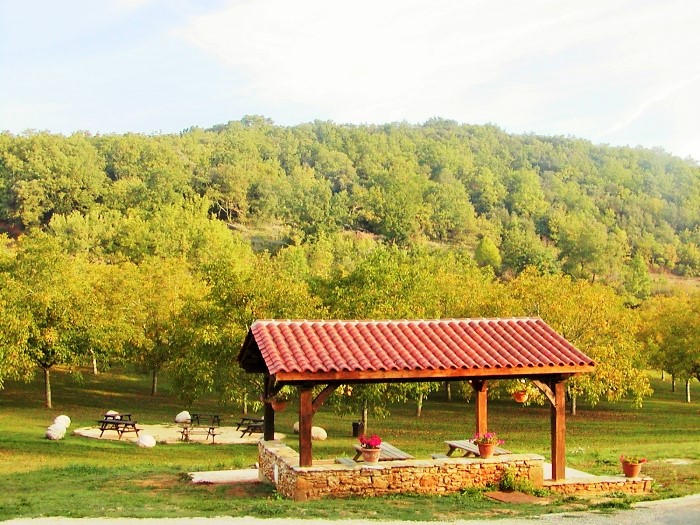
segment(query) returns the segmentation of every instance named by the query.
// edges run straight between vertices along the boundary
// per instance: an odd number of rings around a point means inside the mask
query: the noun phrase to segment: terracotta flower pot
[[[368,464],[377,464],[378,462],[381,450],[380,448],[363,448],[362,451],[363,461]]]
[[[271,405],[274,411],[278,412],[282,412],[283,411],[287,408],[288,402],[289,401],[279,400],[271,400]]]
[[[622,462],[622,467],[625,477],[639,477],[642,467],[642,463],[636,463]]]
[[[489,458],[493,456],[496,445],[495,443],[479,443],[477,445],[479,449],[479,454],[481,458],[485,459]]]
[[[524,403],[528,399],[528,395],[527,391],[518,391],[513,393],[513,398],[516,402],[520,403]]]

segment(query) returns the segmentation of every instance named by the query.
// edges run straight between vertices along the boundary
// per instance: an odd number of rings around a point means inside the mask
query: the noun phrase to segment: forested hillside
[[[638,328],[631,310],[652,294],[648,270],[700,276],[700,167],[658,150],[603,147],[581,139],[508,134],[494,126],[475,126],[435,119],[419,125],[358,126],[319,122],[283,128],[259,116],[206,129],[192,128],[178,135],[0,134],[0,228],[6,232],[0,252],[1,377],[21,377],[38,364],[47,376],[52,366],[93,360],[102,366],[129,361],[152,373],[155,393],[158,372],[166,367],[193,395],[214,389],[241,403],[252,390],[231,391],[229,386],[253,379],[239,377],[231,365],[247,326],[255,318],[382,318],[540,315],[586,352],[605,359],[596,381],[570,381],[574,393],[592,400],[646,394],[646,383],[636,371],[647,365],[650,350],[661,354],[660,333],[645,333],[646,354],[641,351]],[[691,378],[690,356],[679,364],[655,363]]]
[[[20,136],[2,135],[0,145],[0,219],[6,228],[48,227],[56,231],[92,226],[118,235],[123,222],[161,214],[164,207],[206,198],[209,211],[229,225],[280,225],[284,242],[296,243],[326,233],[352,230],[374,234],[390,243],[402,245],[431,241],[478,250],[481,260],[500,271],[517,273],[529,265],[591,279],[623,280],[643,266],[692,276],[700,274],[700,169],[695,162],[682,160],[660,151],[600,146],[572,138],[508,135],[494,126],[471,126],[435,119],[420,125],[351,126],[322,122],[282,128],[261,117],[251,117],[207,130],[191,129],[176,136],[121,135],[92,137],[81,133],[68,137],[39,133]]]

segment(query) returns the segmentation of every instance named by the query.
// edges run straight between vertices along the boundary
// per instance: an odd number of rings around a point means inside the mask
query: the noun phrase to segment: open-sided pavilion
[[[271,320],[257,321],[251,326],[238,357],[240,366],[248,372],[265,374],[265,400],[271,399],[284,385],[297,386],[299,393],[299,463],[303,468],[313,464],[311,432],[313,415],[339,386],[363,383],[460,380],[469,382],[476,393],[476,432],[487,432],[487,387],[490,380],[527,378],[542,390],[550,402],[552,480],[565,479],[565,381],[574,375],[594,371],[595,363],[539,318],[499,318],[381,321],[341,321]],[[274,440],[274,409],[266,401],[264,440]],[[313,399],[313,389],[320,385],[324,387]]]

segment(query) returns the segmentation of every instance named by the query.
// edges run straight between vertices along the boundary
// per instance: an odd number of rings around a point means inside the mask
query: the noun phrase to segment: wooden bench
[[[379,461],[391,461],[413,459],[415,458],[387,442],[382,442],[380,446],[380,452]],[[354,446],[356,453],[353,460],[357,462],[362,455],[362,446],[356,443]]]
[[[192,435],[206,435],[205,441],[209,441],[208,440],[210,436],[212,439],[212,445],[215,441],[215,436],[220,434],[216,431],[216,427],[212,426],[207,428],[203,427],[195,427],[188,425],[184,425],[181,430],[181,440],[189,442]]]
[[[455,440],[451,441],[444,441],[448,446],[448,450],[446,454],[447,457],[451,457],[456,450],[465,451],[462,457],[475,456],[480,456],[478,446],[474,444],[471,440]],[[494,450],[494,455],[510,454],[512,452],[497,446]]]
[[[247,417],[241,417],[237,425],[236,430],[238,430],[243,426],[247,426],[252,423],[259,423],[264,422],[264,418],[253,417],[249,417],[245,416]]]
[[[106,419],[98,420],[97,423],[99,424],[101,432],[100,435],[101,438],[105,430],[115,430],[119,435],[119,440],[125,432],[135,432],[137,436],[140,430],[136,425],[137,421],[108,418]]]
[[[265,425],[263,421],[253,421],[255,422],[250,422],[244,425],[239,425],[236,430],[242,430],[241,434],[241,438],[247,434],[252,436],[252,433],[263,433]]]

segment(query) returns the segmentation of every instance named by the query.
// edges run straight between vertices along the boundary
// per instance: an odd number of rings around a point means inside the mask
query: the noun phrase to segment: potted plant
[[[513,393],[513,398],[516,402],[521,403],[523,403],[527,401],[528,397],[528,392],[525,390],[521,390]]]
[[[374,434],[368,438],[364,434],[359,436],[359,441],[361,446],[361,450],[364,462],[370,464],[377,464],[381,450],[380,448],[382,440],[378,435]]]
[[[278,395],[270,398],[270,402],[272,407],[274,411],[279,412],[284,411],[287,407],[289,401],[287,397],[283,395]]]
[[[496,446],[503,444],[505,441],[497,437],[496,433],[492,432],[487,432],[482,434],[476,433],[472,439],[472,442],[478,446],[480,457],[486,459],[492,457]]]
[[[641,470],[642,464],[647,462],[646,458],[635,456],[627,456],[621,455],[620,460],[625,477],[639,477]]]
[[[273,410],[277,412],[281,412],[285,410],[289,402],[289,394],[286,386],[281,389],[275,394],[266,398],[262,396],[260,398],[263,402],[268,403],[272,406]]]

